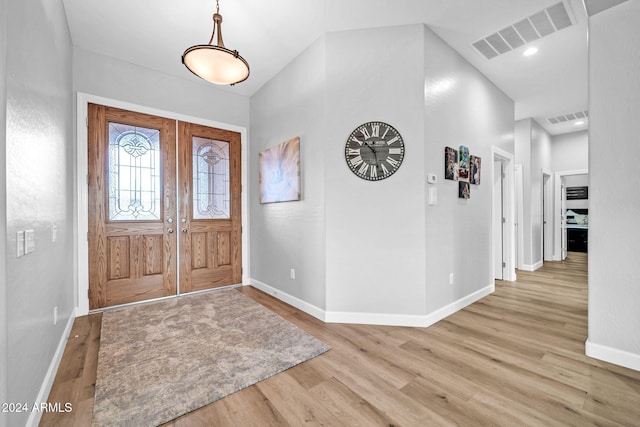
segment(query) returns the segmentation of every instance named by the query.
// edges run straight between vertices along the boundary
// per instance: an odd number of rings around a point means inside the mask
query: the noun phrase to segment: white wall
[[[588,132],[586,131],[575,132],[559,135],[552,136],[551,151],[551,169],[556,172],[560,172],[582,170],[588,170],[588,159],[589,149]]]
[[[8,402],[7,391],[7,363],[8,357],[7,334],[6,289],[7,291],[6,258],[7,237],[6,230],[6,165],[6,81],[6,22],[7,0],[0,0],[0,148],[0,183],[0,303],[0,402]],[[6,423],[4,416],[0,414],[0,427],[4,427]]]
[[[424,138],[423,119],[424,27],[420,25],[331,33],[326,35],[327,51],[327,119],[325,149],[326,167],[327,297],[327,310],[331,312],[354,312],[392,314],[423,314],[425,310],[425,246],[424,213],[425,207]],[[349,135],[357,126],[368,121],[382,121],[396,128],[405,140],[405,156],[402,166],[393,176],[381,181],[365,181],[354,175],[347,167],[344,156],[344,146]]]
[[[565,187],[578,187],[589,186],[589,174],[579,174],[575,175],[568,175],[562,178],[565,185]],[[589,199],[584,199],[566,200],[565,205],[566,209],[589,209]]]
[[[244,127],[249,126],[249,98],[220,89],[206,82],[194,82],[163,73],[110,57],[83,50],[79,48],[73,48],[73,76],[74,92],[81,92],[152,108]]]
[[[251,133],[252,185],[257,185],[257,158],[260,150],[296,135],[301,135],[303,202],[259,206],[257,189],[252,189],[252,277],[281,297],[299,305],[314,304],[318,315],[332,321],[408,324],[426,324],[431,314],[489,289],[493,282],[491,272],[491,146],[496,146],[513,153],[513,102],[424,25],[405,26],[330,33],[310,47],[251,99]],[[345,141],[353,129],[368,121],[384,121],[395,127],[405,139],[406,153],[401,169],[389,178],[375,183],[363,180],[352,174],[344,159]],[[471,200],[458,200],[457,183],[443,182],[444,147],[464,144],[483,159],[483,184],[474,187]],[[426,207],[426,173],[438,174],[439,205]],[[305,266],[303,280],[289,280],[289,267]],[[315,263],[326,268],[309,274],[307,270]],[[454,272],[456,285],[449,285],[449,272]],[[316,293],[325,290],[326,300]],[[325,257],[317,252],[325,247]]]
[[[531,265],[539,265],[543,260],[543,183],[543,169],[550,172],[551,166],[551,135],[534,120],[532,120],[531,135],[531,232],[532,252]],[[553,235],[550,235],[548,240],[553,241]],[[553,197],[550,197],[550,203],[552,204]],[[548,229],[553,230],[552,224]],[[552,217],[547,220],[552,222]]]
[[[584,170],[588,170],[589,148],[589,143],[588,132],[586,131],[574,132],[560,135],[552,136],[551,151],[551,167],[553,171],[558,173]],[[561,178],[566,187],[579,186],[589,186],[589,174],[580,174],[578,175],[568,175]],[[588,208],[588,199],[583,200],[566,200],[565,205],[566,209],[577,208]]]
[[[6,244],[6,294],[8,355],[7,397],[5,401],[34,403],[74,306],[73,269],[73,142],[72,121],[71,42],[62,2],[40,1],[8,2],[6,13],[6,198],[7,231]],[[36,251],[16,259],[16,231],[30,229],[35,231]],[[24,425],[29,413],[10,415],[7,425]],[[53,307],[58,306],[59,319],[57,325],[53,325]],[[57,226],[57,241],[52,244],[52,228]]]
[[[589,21],[589,101],[590,123],[589,137],[590,208],[589,253],[589,335],[586,354],[640,370],[640,270],[638,266],[637,246],[640,239],[640,228],[631,225],[636,224],[640,204],[637,194],[640,187],[640,174],[628,172],[640,157],[640,121],[637,116],[640,109],[640,80],[638,76],[640,64],[640,2],[630,0],[591,17]]]
[[[424,172],[438,174],[438,205],[426,207],[425,228],[426,251],[425,256],[427,312],[430,313],[467,295],[493,284],[492,233],[492,145],[510,153],[514,153],[514,102],[501,91],[429,29],[425,27],[424,98]],[[471,154],[482,157],[481,185],[471,185],[471,198],[467,200],[458,199],[458,182],[444,180],[444,146],[455,147],[467,145]],[[454,273],[455,285],[449,285],[449,273]]]
[[[251,230],[251,274],[252,278],[321,309],[325,309],[325,160],[326,128],[325,105],[325,38],[320,38],[295,59],[281,72],[251,98],[250,190]],[[283,142],[295,136],[300,136],[301,201],[260,205],[259,200],[259,172],[258,153],[264,149]],[[295,269],[296,277],[292,281],[289,275],[291,267]]]
[[[551,170],[551,136],[536,122],[528,117],[515,123],[515,158],[516,164],[521,164],[523,172],[523,187],[522,191],[523,197],[523,258],[524,268],[530,270],[540,267],[543,260],[542,241],[542,202],[543,178],[542,169]]]
[[[531,129],[533,120],[530,118],[520,120],[515,123],[515,145],[514,149],[515,155],[515,162],[522,166],[522,172],[523,176],[521,193],[523,202],[522,223],[520,227],[523,239],[523,241],[519,243],[522,248],[522,258],[525,269],[533,269],[532,231],[531,214],[532,207],[531,186],[532,179],[531,156]]]

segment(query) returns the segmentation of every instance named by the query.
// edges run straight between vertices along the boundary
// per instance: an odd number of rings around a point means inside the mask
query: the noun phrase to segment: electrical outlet
[[[455,283],[454,277],[454,273],[450,273],[449,278],[449,284],[452,285]]]
[[[296,269],[292,268],[290,270],[290,279],[295,279],[295,270]]]
[[[53,324],[55,325],[57,324],[58,316],[58,308],[56,305],[53,309]]]

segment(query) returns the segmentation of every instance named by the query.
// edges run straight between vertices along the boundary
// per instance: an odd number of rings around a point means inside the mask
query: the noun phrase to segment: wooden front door
[[[93,309],[162,297],[176,294],[177,261],[176,256],[177,245],[175,217],[176,207],[176,182],[175,121],[163,118],[93,104],[89,104],[88,131],[89,239],[89,306]]]
[[[223,286],[241,283],[242,279],[241,262],[241,139],[239,133],[182,122],[178,122],[179,141],[178,186],[179,199],[180,293],[186,293]]]
[[[241,283],[241,137],[238,133],[89,103],[88,131],[89,201],[89,305],[91,310]]]

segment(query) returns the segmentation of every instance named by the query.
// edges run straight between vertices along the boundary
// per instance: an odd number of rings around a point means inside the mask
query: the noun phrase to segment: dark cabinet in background
[[[567,250],[574,252],[588,252],[588,229],[584,228],[567,228]]]

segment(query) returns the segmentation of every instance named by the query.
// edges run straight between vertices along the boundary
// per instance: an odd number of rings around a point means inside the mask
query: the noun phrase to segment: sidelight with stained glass
[[[109,122],[109,150],[108,161],[109,191],[109,221],[152,221],[161,219],[161,202],[162,198],[159,130],[144,128],[119,123]]]
[[[197,137],[193,137],[193,219],[230,219],[230,195],[229,152],[229,142]]]

